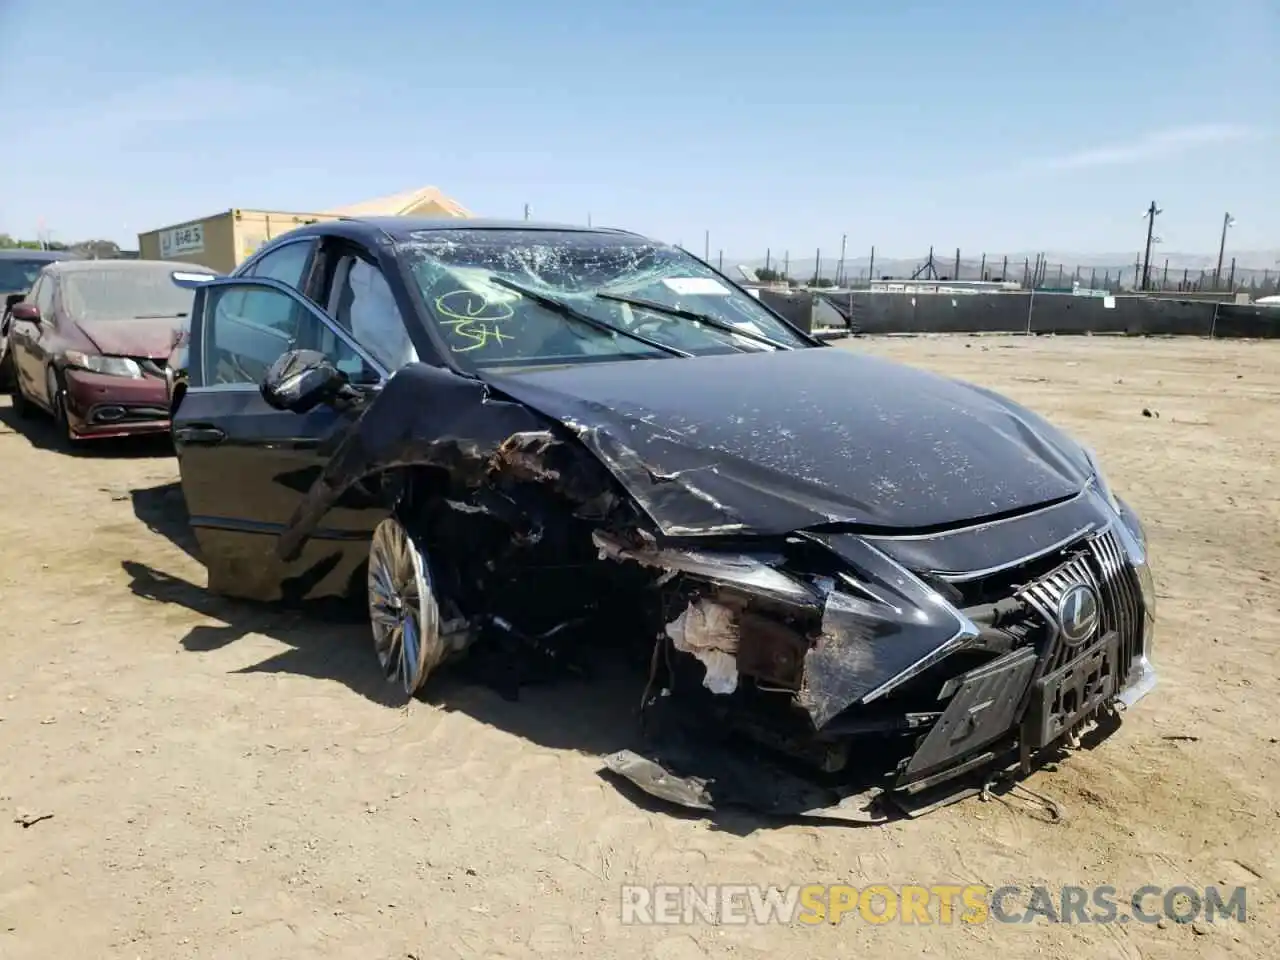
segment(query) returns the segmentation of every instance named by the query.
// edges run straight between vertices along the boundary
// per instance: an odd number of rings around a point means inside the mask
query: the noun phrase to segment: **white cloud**
[[[1248,140],[1257,136],[1258,131],[1250,127],[1237,124],[1203,124],[1162,130],[1128,141],[1074,152],[1056,157],[1045,158],[1034,162],[1033,166],[1042,170],[1076,170],[1127,165],[1164,160],[1174,155],[1198,148]]]

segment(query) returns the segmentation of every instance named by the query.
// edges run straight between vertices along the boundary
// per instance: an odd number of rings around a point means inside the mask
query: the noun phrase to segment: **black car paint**
[[[900,567],[885,560],[896,555],[926,561],[911,566],[931,573],[981,568],[959,558],[979,540],[983,545],[982,566],[994,566],[1054,546],[1062,529],[1074,534],[1103,524],[1104,518],[1098,499],[1084,496],[1088,482],[1087,461],[1047,442],[1021,446],[1015,442],[1031,429],[1019,408],[978,395],[975,411],[958,418],[965,430],[1002,438],[986,454],[996,462],[987,466],[1009,476],[1020,463],[1042,494],[983,506],[1003,519],[984,523],[973,502],[932,498],[928,513],[893,513],[913,495],[854,505],[812,492],[813,480],[797,483],[779,460],[769,469],[745,474],[743,454],[724,456],[714,438],[724,438],[712,416],[693,432],[707,442],[695,464],[661,459],[670,426],[644,409],[620,422],[616,411],[629,405],[615,397],[573,400],[524,389],[531,380],[568,373],[624,393],[648,377],[656,392],[669,382],[649,365],[679,362],[658,360],[560,369],[551,374],[485,377],[485,384],[419,363],[403,368],[371,402],[338,446],[277,542],[277,559],[295,563],[336,504],[360,480],[397,467],[424,466],[444,471],[465,488],[475,488],[507,439],[555,427],[566,443],[581,439],[661,530],[665,525],[676,538],[757,538],[763,545],[801,529],[902,608],[921,611],[920,630],[904,631],[889,623],[877,624],[872,632],[829,624],[840,641],[812,653],[808,672],[813,681],[800,700],[818,729],[869,692],[906,670],[964,626],[929,602],[924,584],[900,582]],[[892,455],[892,437],[882,437],[872,482],[854,468],[848,475],[865,489],[881,486],[901,491],[907,484],[940,486],[947,474],[920,479],[920,459],[907,456],[908,473]],[[715,367],[702,382],[714,397],[716,384],[755,381],[734,371],[733,363],[767,360],[772,354],[698,358],[699,366]],[[871,375],[861,359],[841,351],[821,351],[823,368],[862,373],[851,382],[871,385],[894,371],[874,360]],[[969,388],[930,377],[932,396],[968,397]],[[833,472],[854,457],[822,445],[831,455],[816,468]],[[930,393],[917,388],[897,393],[927,404]],[[812,366],[803,382],[822,392]],[[813,424],[823,428],[832,418],[821,408]],[[921,536],[919,529],[956,526],[964,527]],[[669,387],[666,395],[678,404],[688,395]],[[867,537],[892,525],[900,536]],[[911,435],[903,433],[902,446],[910,452]],[[843,531],[866,524],[860,536]],[[643,375],[633,380],[624,375],[639,368]],[[1037,507],[1032,516],[1008,514]],[[927,376],[908,370],[907,379]],[[701,479],[693,486],[685,471]],[[822,396],[830,401],[834,384]]]
[[[839,622],[838,611],[820,611],[830,639],[806,657],[806,681],[796,700],[819,730],[848,708],[940,651],[972,626],[936,604],[930,590],[1045,553],[1114,519],[1092,483],[1093,465],[1083,449],[1032,412],[981,388],[825,346],[778,352],[581,364],[536,370],[466,373],[444,351],[422,301],[395,254],[396,243],[418,230],[449,227],[379,221],[314,225],[288,235],[236,272],[241,277],[280,244],[310,236],[359,246],[383,268],[422,361],[405,367],[355,403],[294,414],[271,409],[252,387],[185,392],[174,409],[174,430],[188,502],[215,590],[263,599],[342,593],[355,586],[367,534],[393,504],[379,494],[374,479],[398,468],[428,468],[463,490],[479,490],[498,471],[513,440],[540,438],[545,448],[574,452],[568,469],[544,469],[540,479],[579,504],[620,490],[658,543],[776,551],[797,538],[813,544],[919,616],[920,630]],[[325,269],[317,259],[307,269],[299,294],[317,301]],[[192,370],[200,366],[199,296],[188,357]],[[490,228],[530,229],[523,223]]]
[[[260,600],[296,600],[349,594],[355,586],[371,532],[387,511],[356,482],[333,502],[300,563],[280,563],[273,548],[299,505],[357,419],[359,410],[322,405],[302,414],[276,409],[265,401],[257,384],[202,389],[199,374],[203,364],[202,317],[209,289],[230,282],[231,278],[198,286],[193,306],[191,333],[183,347],[184,369],[178,372],[171,412],[174,438],[191,525],[206,561],[211,591]],[[277,281],[245,278],[250,283],[284,292],[290,289]],[[304,308],[319,313],[314,303],[306,302]]]
[[[201,541],[212,589],[258,599],[276,599],[305,586],[309,598],[348,593],[365,555],[363,541],[387,512],[361,490],[347,494],[359,478],[344,475],[342,489],[325,500],[320,516],[303,530],[291,533],[304,555],[289,562],[281,561],[274,541],[288,525],[287,503],[302,509],[298,477],[332,473],[330,455],[357,413],[312,410],[305,425],[293,415],[271,409],[254,390],[200,390],[201,350],[199,328],[208,286],[200,286],[193,305],[191,335],[182,357],[185,367],[174,375],[180,385],[172,411],[174,445],[182,468],[183,486],[197,539]],[[458,228],[458,221],[428,221],[399,217],[332,221],[302,226],[264,246],[223,280],[253,280],[258,266],[280,248],[301,242],[312,246],[297,292],[317,311],[338,256],[353,251],[374,262],[385,277],[422,364],[476,387],[481,383],[463,370],[429,318],[427,305],[397,247],[425,233]],[[528,222],[474,219],[460,224],[469,230],[573,231],[623,235],[626,231]],[[800,332],[765,304],[761,305],[805,342],[819,349],[827,345]],[[254,479],[227,483],[227,474]],[[324,487],[316,486],[312,499],[326,496]],[[341,499],[342,510],[335,515],[329,511]],[[706,265],[733,286],[734,280]]]
[[[564,367],[514,376],[482,374],[488,382],[561,423],[579,425],[584,439],[644,506],[661,532],[669,536],[716,534],[732,528],[745,535],[778,535],[817,524],[844,523],[863,529],[926,530],[1018,511],[1076,494],[1090,475],[1088,465],[1061,436],[1045,431],[1026,411],[941,376],[844,350],[798,350],[775,353],[730,354],[695,358],[688,369],[660,360]]]
[[[289,544],[301,542],[351,482],[397,464],[433,462],[426,449],[444,438],[471,438],[493,450],[516,429],[495,394],[514,399],[581,440],[646,511],[660,532],[670,537],[773,536],[836,523],[895,543],[894,535],[937,532],[936,538],[904,540],[888,552],[926,562],[926,570],[971,569],[975,549],[983,566],[998,565],[1098,521],[1088,504],[1032,522],[1015,523],[1018,512],[1074,499],[1086,487],[1091,471],[1085,455],[1027,410],[963,384],[841,350],[697,357],[698,373],[676,376],[675,360],[644,360],[563,368],[520,375],[483,374],[484,385],[423,364],[403,368],[361,420],[340,458],[332,459],[289,533]],[[765,370],[780,376],[764,404],[756,385]],[[860,413],[849,426],[839,412],[841,403]],[[996,528],[997,535],[974,536],[972,527]],[[519,430],[537,429],[535,419],[524,417]]]

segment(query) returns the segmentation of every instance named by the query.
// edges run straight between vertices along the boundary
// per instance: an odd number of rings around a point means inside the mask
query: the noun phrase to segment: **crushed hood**
[[[820,523],[845,522],[890,530],[934,528],[1021,510],[1076,494],[1088,479],[1090,468],[1079,446],[1031,412],[989,391],[907,366],[838,349],[818,348],[783,352],[587,364],[511,374],[484,373],[490,385],[571,429],[605,464],[667,536],[726,533],[779,534]]]
[[[79,320],[76,324],[84,335],[94,344],[103,355],[115,356],[144,357],[157,360],[169,357],[185,322],[183,318],[161,319],[125,319],[102,321]]]

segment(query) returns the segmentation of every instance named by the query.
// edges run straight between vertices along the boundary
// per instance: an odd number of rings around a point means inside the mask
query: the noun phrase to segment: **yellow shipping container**
[[[339,215],[332,213],[305,213],[234,209],[207,217],[138,234],[139,256],[143,259],[167,260],[204,266],[222,273],[229,273],[268,241],[307,223],[338,219]]]
[[[237,209],[139,234],[140,257],[196,264],[224,273],[229,273],[267,242],[303,224],[349,217],[398,216],[419,216],[437,218],[470,218],[472,213],[435,187],[427,186],[318,213],[306,213]]]

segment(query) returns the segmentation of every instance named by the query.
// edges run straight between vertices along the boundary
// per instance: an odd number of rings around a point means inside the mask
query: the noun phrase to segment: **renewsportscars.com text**
[[[876,884],[861,887],[817,884],[781,886],[743,884],[693,885],[623,886],[620,917],[624,924],[657,925],[706,924],[834,924],[852,920],[875,924],[889,923],[935,925],[998,923],[1025,924],[1040,922],[1078,924],[1142,923],[1247,922],[1247,888],[1144,885],[1124,894],[1111,885],[1091,886],[886,885]]]

